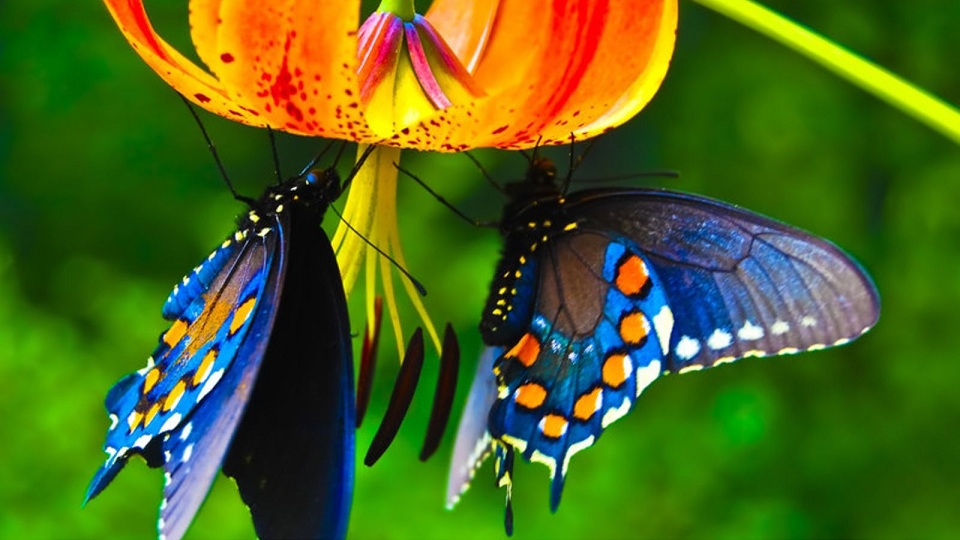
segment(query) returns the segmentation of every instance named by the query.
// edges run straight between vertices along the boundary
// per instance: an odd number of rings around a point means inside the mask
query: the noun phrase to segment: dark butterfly
[[[660,375],[699,370],[746,357],[787,354],[845,344],[872,328],[879,316],[879,299],[873,283],[856,262],[828,241],[741,208],[699,196],[655,189],[592,189],[564,195],[555,178],[555,168],[545,160],[535,160],[526,181],[507,186],[510,199],[499,227],[506,241],[480,326],[488,368],[481,367],[460,426],[447,500],[454,502],[483,458],[493,450],[498,484],[507,488],[507,527],[510,531],[510,489],[514,453],[548,466],[552,480],[551,508],[556,511],[572,455],[594,444],[606,427],[629,412],[641,392]],[[476,421],[479,414],[487,414],[485,423]]]
[[[235,479],[260,537],[345,537],[354,483],[355,407],[352,352],[344,291],[334,252],[320,225],[327,207],[341,192],[340,176],[332,169],[308,172],[267,190],[240,220],[238,230],[174,288],[161,312],[172,323],[144,368],[120,380],[109,392],[105,404],[112,422],[104,448],[109,457],[91,481],[86,501],[100,493],[133,455],[142,455],[152,467],[163,467],[166,478],[158,525],[160,538],[179,539],[187,529],[220,469]]]

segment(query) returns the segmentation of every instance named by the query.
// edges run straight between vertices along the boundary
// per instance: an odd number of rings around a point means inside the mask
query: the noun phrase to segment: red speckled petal
[[[619,1],[555,0],[548,5],[520,0],[503,0],[497,8],[495,25],[474,74],[475,80],[491,98],[449,109],[433,119],[435,125],[427,131],[426,144],[434,149],[453,150],[473,146],[494,146],[508,148],[531,147],[543,136],[542,144],[568,143],[572,132],[579,140],[596,134],[628,120],[650,100],[665,75],[674,44],[677,15],[676,0]],[[430,20],[443,35],[453,35],[461,31],[450,26],[451,22],[464,21],[457,18],[434,20]],[[470,19],[477,34],[488,25],[478,16]],[[441,14],[450,11],[442,5],[435,12]]]
[[[212,68],[234,99],[268,120],[270,125],[289,132],[371,142],[377,141],[367,128],[359,106],[359,92],[356,74],[359,2],[340,0],[224,0],[220,7],[220,20],[216,51],[203,53],[221,64]]]
[[[132,0],[105,0],[106,5],[121,31],[139,55],[166,82],[176,90],[198,105],[216,114],[247,124],[261,126],[265,125],[262,119],[252,112],[241,109],[237,103],[233,101],[218,81],[179,53],[157,35],[151,25],[141,2]]]

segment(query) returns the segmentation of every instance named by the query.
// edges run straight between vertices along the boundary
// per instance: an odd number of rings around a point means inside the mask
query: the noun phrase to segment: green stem
[[[766,8],[750,0],[693,0],[698,3],[729,17],[797,51],[851,82],[945,135],[956,143],[960,143],[960,111],[930,94],[914,86],[886,70],[854,54],[834,43]]]
[[[382,0],[376,11],[381,12],[393,13],[406,22],[412,21],[416,13],[414,0]]]

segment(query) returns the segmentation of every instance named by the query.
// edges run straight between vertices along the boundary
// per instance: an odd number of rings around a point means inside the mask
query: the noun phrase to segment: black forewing
[[[236,479],[242,498],[250,509],[258,536],[262,538],[341,538],[345,536],[354,482],[354,443],[355,405],[349,322],[343,286],[333,250],[316,219],[307,219],[294,212],[290,229],[289,263],[277,320],[251,402],[223,467],[224,473]]]
[[[751,356],[793,352],[842,343],[858,336],[875,324],[879,315],[879,298],[871,280],[854,260],[827,240],[744,209],[702,197],[666,191],[639,189],[635,190],[590,190],[572,194],[567,201],[568,216],[576,218],[581,229],[601,231],[611,236],[622,235],[633,241],[650,259],[665,288],[674,319],[667,369],[673,371]]]

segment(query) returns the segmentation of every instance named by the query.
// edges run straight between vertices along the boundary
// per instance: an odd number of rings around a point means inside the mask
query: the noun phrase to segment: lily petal
[[[205,28],[204,35],[216,35],[216,50],[204,54],[220,65],[210,66],[225,87],[230,89],[233,99],[263,116],[272,126],[294,133],[358,140],[371,139],[359,107],[356,54],[359,2],[336,0],[276,0],[266,3],[259,0],[229,0],[220,3],[219,22],[215,32]]]
[[[486,43],[484,50],[462,51],[481,58],[472,76],[491,97],[470,107],[455,107],[439,115],[431,134],[435,149],[451,150],[464,149],[464,145],[521,148],[538,144],[562,144],[569,141],[571,134],[580,139],[587,138],[626,121],[648,102],[665,76],[675,40],[677,6],[675,0],[661,2],[558,0],[545,10],[542,4],[513,0],[503,0],[496,8],[494,28],[488,40],[482,37],[486,26],[478,23],[482,12],[475,12],[472,24],[477,33],[464,41],[475,44]],[[428,14],[428,18],[441,34],[456,35],[464,21],[440,0]]]
[[[218,115],[243,123],[262,127],[268,125],[253,112],[243,110],[230,97],[221,83],[178,52],[159,36],[154,30],[141,3],[121,0],[105,0],[105,4],[123,34],[143,60],[169,85],[195,103]]]

